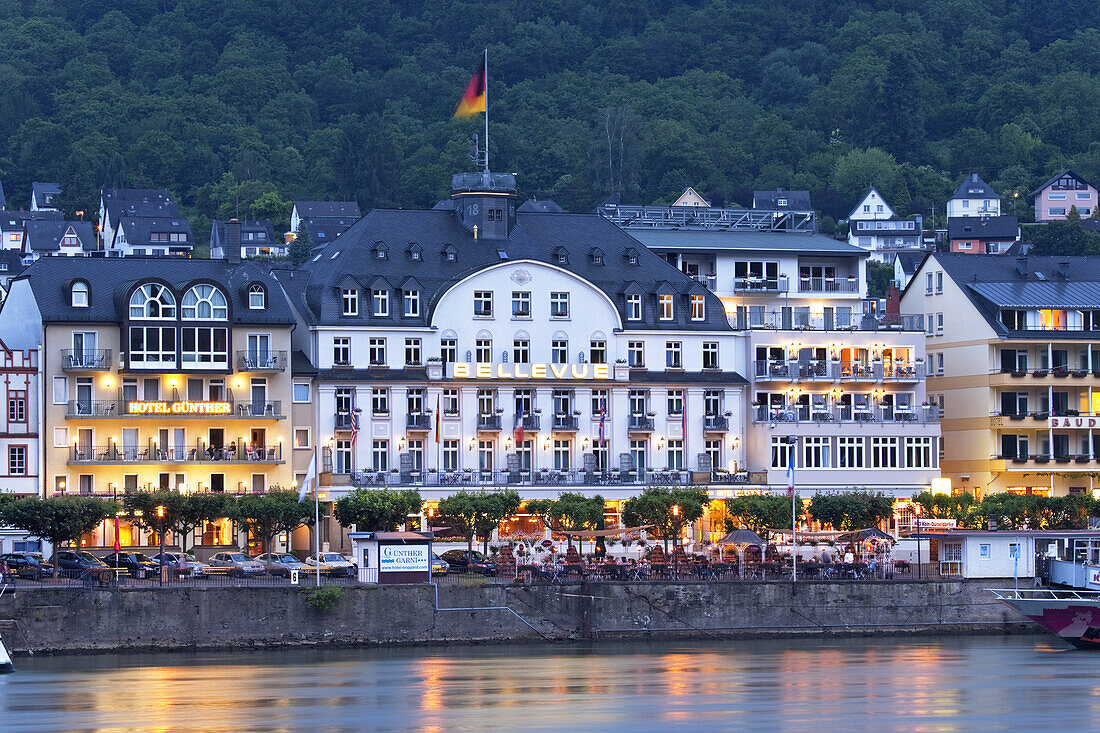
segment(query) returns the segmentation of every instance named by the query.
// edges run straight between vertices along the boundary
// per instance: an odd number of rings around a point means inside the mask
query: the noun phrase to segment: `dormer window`
[[[342,315],[347,316],[358,316],[358,290],[354,289],[342,289],[341,293],[342,305]]]
[[[603,265],[604,259],[604,255],[602,249],[598,248],[593,248],[590,252],[590,256],[594,265]]]
[[[419,317],[420,313],[420,294],[418,290],[404,290],[404,313],[405,317]]]
[[[254,284],[250,286],[248,294],[249,304],[249,309],[264,309],[266,306],[266,293],[263,285],[258,284]]]
[[[777,206],[781,207],[785,207],[789,204],[788,203],[786,198],[780,198],[778,199],[777,200]]]
[[[70,294],[71,298],[71,306],[85,308],[89,306],[89,287],[87,283],[82,281],[72,283]]]
[[[389,317],[389,294],[387,290],[379,289],[374,289],[372,292],[373,314],[376,317]]]
[[[674,316],[673,309],[673,296],[670,294],[660,294],[657,298],[659,320],[664,321],[672,321]]]
[[[193,320],[223,320],[228,318],[227,300],[222,292],[213,286],[204,284],[200,284],[191,288],[185,295],[182,302],[182,314],[184,319]]]
[[[159,284],[151,283],[142,286],[134,292],[130,299],[129,308],[130,318],[139,319],[174,319],[176,311],[176,301],[170,290]]]
[[[642,320],[642,302],[640,294],[628,294],[626,297],[627,311],[627,320],[634,321],[638,321]]]
[[[562,264],[566,264],[568,260],[567,259],[567,255],[563,252],[558,254],[557,259],[558,263]]]

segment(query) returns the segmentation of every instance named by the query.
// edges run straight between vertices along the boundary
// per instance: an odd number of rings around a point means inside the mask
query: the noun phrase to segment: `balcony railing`
[[[570,415],[557,416],[553,416],[552,429],[556,431],[575,431],[579,429],[579,420],[576,416]]]
[[[704,431],[711,432],[724,432],[728,431],[729,425],[729,420],[724,416],[705,416],[704,421]]]
[[[220,402],[93,400],[75,400],[67,402],[66,418],[152,418],[161,420],[192,419],[259,418],[280,419],[284,417],[281,407],[281,401],[226,401]]]
[[[858,280],[854,278],[800,277],[798,288],[799,292],[830,293],[859,293]]]
[[[652,417],[637,415],[631,415],[628,420],[628,430],[633,431],[652,431],[654,428],[654,420]]]
[[[691,482],[691,473],[677,469],[653,470],[562,470],[546,469],[509,471],[497,470],[464,469],[452,471],[384,471],[364,470],[351,472],[350,484],[355,487],[370,486],[429,486],[452,487],[475,486],[530,486],[543,487],[580,486],[600,486],[685,485]]]
[[[432,424],[430,415],[424,414],[408,414],[406,418],[406,428],[413,430],[430,430]]]
[[[109,370],[112,365],[112,351],[108,349],[87,349],[83,350],[63,349],[61,353],[61,366],[63,371],[100,371]]]
[[[753,423],[823,424],[830,423],[892,423],[931,424],[938,423],[940,419],[939,409],[935,406],[905,407],[861,405],[851,406],[813,406],[797,405],[778,407],[757,405],[753,407]]]
[[[500,431],[502,421],[500,415],[492,415],[478,414],[477,429],[483,431]]]
[[[755,360],[754,365],[754,373],[757,381],[767,381],[771,380],[786,381],[818,380],[826,381],[919,381],[925,378],[925,364],[921,362],[895,361],[889,362],[832,361],[818,360]]]
[[[535,431],[539,430],[541,421],[539,415],[531,414],[524,414],[521,421],[516,419],[516,427],[519,427],[519,423],[522,422],[522,428],[526,431]]]
[[[735,292],[742,293],[759,293],[766,294],[787,292],[789,288],[787,278],[743,277],[734,278],[733,288]]]
[[[202,445],[176,446],[127,447],[112,444],[107,446],[69,446],[69,464],[142,464],[191,463],[259,463],[276,464],[282,462],[282,445],[256,448],[251,452],[241,447],[232,450],[228,447],[214,447]]]
[[[242,371],[285,371],[287,364],[287,351],[237,351],[237,370]]]
[[[715,290],[717,286],[717,277],[713,275],[694,274],[696,275],[689,275],[692,279],[706,287],[710,290]]]
[[[790,311],[769,310],[762,313],[744,312],[730,318],[733,328],[741,330],[802,330],[878,332],[901,331],[925,331],[925,314],[897,314],[881,315],[849,313],[844,311],[818,315],[792,310]]]

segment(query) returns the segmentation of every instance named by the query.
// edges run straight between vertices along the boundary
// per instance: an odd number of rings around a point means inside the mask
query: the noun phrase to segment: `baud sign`
[[[1050,428],[1093,428],[1098,426],[1098,419],[1093,417],[1051,417],[1050,422]]]
[[[451,378],[503,379],[595,380],[611,380],[610,367],[606,364],[552,364],[543,363],[521,364],[491,363],[486,362],[468,363],[459,362],[450,364]]]
[[[219,415],[230,414],[232,411],[230,402],[191,402],[187,401],[173,402],[149,401],[129,401],[127,405],[127,411],[132,414],[202,414]]]

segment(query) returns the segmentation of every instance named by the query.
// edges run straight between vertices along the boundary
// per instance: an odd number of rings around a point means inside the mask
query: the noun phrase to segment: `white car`
[[[214,572],[223,572],[232,577],[241,577],[262,575],[266,573],[266,569],[263,563],[251,559],[247,554],[239,552],[221,552],[214,555],[210,560],[209,564]]]
[[[313,555],[304,560],[307,565],[315,567],[319,564],[322,573],[332,577],[346,577],[353,578],[357,576],[357,566],[338,553],[332,552],[323,552],[318,555]]]

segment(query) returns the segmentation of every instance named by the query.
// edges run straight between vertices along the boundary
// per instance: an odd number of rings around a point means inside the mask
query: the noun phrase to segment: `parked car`
[[[294,555],[287,553],[267,553],[254,558],[263,564],[270,575],[290,578],[292,570],[297,570],[301,572],[309,568],[306,564],[297,559]]]
[[[247,554],[240,552],[219,552],[212,557],[209,564],[214,572],[219,572],[218,569],[232,577],[256,576],[267,572],[264,564],[251,558]]]
[[[112,553],[103,557],[103,562],[109,567],[124,570],[132,577],[140,579],[148,577],[156,577],[159,570],[159,563],[155,562],[150,558],[142,553],[132,552],[124,552],[120,553]]]
[[[444,552],[441,557],[448,563],[450,572],[470,572],[494,577],[497,573],[497,566],[479,551],[463,550],[454,549]]]
[[[43,560],[36,553],[16,552],[0,555],[0,564],[6,564],[11,574],[19,578],[35,580],[41,580],[53,575],[53,565]]]
[[[194,578],[201,578],[207,576],[209,571],[209,566],[197,560],[192,554],[188,553],[183,554],[172,552],[165,552],[163,555],[165,565],[169,566],[174,570],[178,570],[180,576]],[[159,564],[161,555],[159,553],[150,559]]]
[[[322,573],[326,574],[330,577],[357,577],[357,566],[353,563],[349,562],[345,557],[338,553],[332,552],[323,552],[318,555],[313,555],[307,558],[305,562],[309,566],[314,567],[320,564]]]
[[[58,552],[58,565],[64,575],[70,577],[79,577],[89,570],[108,570],[109,566],[100,559],[88,552],[64,550]]]
[[[431,571],[433,575],[441,576],[447,574],[449,567],[448,563],[437,554],[433,552],[433,558]]]

